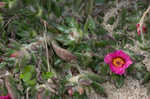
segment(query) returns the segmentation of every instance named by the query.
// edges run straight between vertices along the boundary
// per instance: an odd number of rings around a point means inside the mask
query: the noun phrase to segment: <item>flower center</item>
[[[112,60],[114,61],[112,61],[114,66],[117,67],[122,67],[125,63],[124,59],[120,57],[117,57]]]

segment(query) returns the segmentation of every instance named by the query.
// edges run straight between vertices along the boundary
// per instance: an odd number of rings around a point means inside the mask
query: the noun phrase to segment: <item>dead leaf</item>
[[[60,47],[53,41],[52,42],[52,46],[54,50],[57,55],[58,56],[62,59],[69,62],[72,61],[76,61],[77,59],[77,57],[75,56],[70,52],[65,49],[64,49]]]
[[[92,82],[92,81],[86,78],[83,78],[79,80],[79,83],[84,86],[89,86]]]

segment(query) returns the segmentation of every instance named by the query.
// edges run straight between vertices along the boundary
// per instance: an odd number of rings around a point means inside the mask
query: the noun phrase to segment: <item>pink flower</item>
[[[113,52],[108,54],[108,55],[105,56],[104,60],[106,64],[109,64],[111,71],[115,73],[120,75],[124,74],[126,68],[127,68],[132,64],[132,60],[131,60],[129,55],[128,55],[124,52],[121,50],[117,50]]]
[[[136,23],[137,32],[140,37],[141,31],[139,22],[137,25]],[[142,29],[143,33],[145,33],[147,29],[143,24]]]
[[[5,2],[0,2],[0,8],[3,8],[5,6]]]
[[[8,96],[0,96],[0,99],[11,99],[10,95],[6,95]]]
[[[71,97],[72,96],[74,92],[72,88],[70,88],[68,89],[68,93]]]
[[[20,52],[18,51],[17,51],[13,53],[9,56],[15,58],[19,56]]]
[[[137,25],[136,23],[136,28],[139,28],[140,26],[139,22]]]

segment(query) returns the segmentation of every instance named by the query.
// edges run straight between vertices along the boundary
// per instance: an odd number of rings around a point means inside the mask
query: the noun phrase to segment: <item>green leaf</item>
[[[133,58],[134,56],[134,59],[135,62],[140,62],[146,58],[142,55],[136,54],[134,54]]]
[[[48,79],[53,77],[55,75],[51,72],[45,72],[47,73],[42,73],[42,77],[45,79]]]
[[[106,3],[108,3],[109,0],[95,0],[95,3],[98,5],[102,5]],[[114,0],[110,0],[112,1]]]
[[[7,94],[7,90],[3,81],[2,83],[1,81],[0,86],[0,96],[8,95]]]
[[[149,82],[150,78],[150,72],[147,72],[144,77],[144,81],[143,79],[142,84],[144,84],[148,82]]]
[[[91,85],[96,92],[101,94],[102,96],[107,97],[107,93],[106,93],[104,88],[98,83],[97,82],[93,82]]]
[[[146,51],[150,51],[150,46],[149,45],[145,45],[139,48],[143,50]]]
[[[29,65],[25,66],[25,67],[23,71],[26,72],[34,72],[35,69],[33,65]]]
[[[124,8],[121,13],[120,24],[122,28],[126,23],[126,20],[128,12],[127,9]]]
[[[100,77],[102,76],[98,75],[91,73],[85,73],[86,77],[90,79],[95,82],[102,83],[106,81],[107,80],[103,78],[105,77]]]
[[[118,88],[122,87],[124,83],[124,77],[119,75],[113,74],[112,73],[111,78],[114,82],[115,86]]]
[[[44,1],[46,0],[41,0],[41,4],[42,4],[44,9],[47,10],[48,13],[52,12],[51,11],[51,0],[48,0]]]
[[[131,31],[137,30],[136,29],[136,24],[131,24],[128,26],[128,30]]]
[[[73,95],[73,99],[88,99],[87,95],[85,94],[80,95],[78,92],[75,92]]]
[[[115,17],[111,17],[108,21],[108,24],[113,25],[115,21]]]
[[[20,75],[20,79],[21,77],[23,80],[23,81],[27,82],[28,81],[31,79],[32,75],[30,72],[26,72]]]
[[[68,22],[69,27],[78,29],[79,27],[79,25],[76,19],[72,17],[70,17],[66,19],[67,24]]]
[[[21,99],[20,91],[16,88],[19,88],[17,87],[18,83],[16,81],[12,76],[7,76],[9,77],[6,77],[5,81],[5,85],[7,89],[8,89],[10,93],[14,98],[15,99]]]
[[[56,2],[52,1],[51,4],[51,8],[54,14],[58,17],[60,17],[62,12],[61,9],[60,4],[59,6]]]
[[[79,11],[79,9],[83,0],[73,0],[73,10],[78,11]]]
[[[36,85],[37,82],[36,79],[31,79],[33,80],[30,80],[26,82],[29,86],[33,86]]]
[[[103,75],[108,75],[109,73],[109,69],[110,71],[109,66],[105,65],[101,65],[99,66],[100,68],[100,74]]]
[[[94,2],[96,0],[87,0],[87,2],[85,3],[87,3],[86,7],[86,11],[87,15],[91,15],[93,10]]]
[[[65,33],[69,33],[70,32],[69,28],[70,29],[69,27],[62,25],[57,25],[56,28],[62,32]]]
[[[97,26],[96,33],[98,35],[104,35],[108,33],[101,25],[98,27]]]
[[[84,26],[84,31],[88,31],[88,29],[93,30],[96,28],[95,22],[93,18],[89,15]]]
[[[0,69],[4,68],[5,67],[7,63],[5,62],[1,62],[0,65]]]
[[[31,84],[31,86],[35,84],[36,79],[32,79],[35,73],[35,69],[33,65],[29,65],[25,66],[22,70],[22,73],[20,75],[20,79],[22,79],[25,83],[25,84],[30,86]]]
[[[111,44],[112,42],[106,40],[102,40],[100,41],[96,41],[95,44],[96,47],[102,47],[102,48],[107,46]]]
[[[135,73],[136,69],[134,65],[131,65],[131,66],[127,68],[127,74],[132,75],[130,76],[135,75]]]
[[[147,71],[145,66],[142,64],[139,63],[135,64],[135,69],[136,67],[135,74],[131,76],[133,76],[133,77],[139,80],[142,80],[143,79],[145,74],[146,74]]]

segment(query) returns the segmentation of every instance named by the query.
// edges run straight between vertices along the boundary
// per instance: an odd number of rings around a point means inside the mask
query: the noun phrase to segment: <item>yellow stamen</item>
[[[121,58],[121,57],[117,57],[112,60],[114,61],[112,61],[114,66],[117,67],[122,67],[125,63],[124,59]]]

